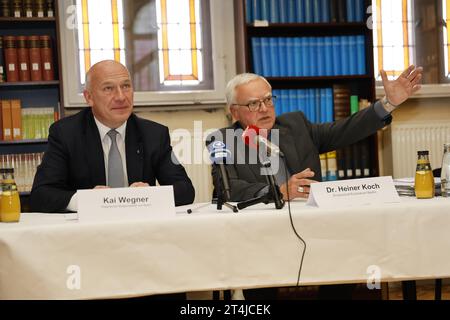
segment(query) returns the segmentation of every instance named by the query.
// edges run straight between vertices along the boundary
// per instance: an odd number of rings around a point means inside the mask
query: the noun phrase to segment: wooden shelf
[[[4,141],[0,141],[0,145],[13,145],[30,144],[40,144],[47,143],[48,140],[46,139],[32,139],[30,140],[22,140]]]
[[[23,23],[34,22],[55,22],[57,18],[53,17],[45,17],[41,18],[37,17],[28,18],[24,17],[19,18],[9,17],[0,17],[0,23],[3,22],[7,22],[20,23],[25,22]]]
[[[0,83],[0,88],[3,87],[19,87],[38,86],[55,86],[59,85],[60,82],[57,80],[53,80],[55,81],[40,81],[20,82],[6,82]]]

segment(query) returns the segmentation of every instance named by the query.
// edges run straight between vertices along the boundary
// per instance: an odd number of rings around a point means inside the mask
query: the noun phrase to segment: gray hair
[[[227,105],[230,106],[236,103],[235,98],[236,88],[239,86],[247,84],[252,81],[260,79],[266,82],[269,86],[271,89],[271,86],[267,80],[263,77],[259,75],[252,73],[243,73],[237,75],[229,81],[226,87],[226,91],[225,93],[226,95]]]

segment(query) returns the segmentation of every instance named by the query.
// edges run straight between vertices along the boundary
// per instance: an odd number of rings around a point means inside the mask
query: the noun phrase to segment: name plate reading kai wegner
[[[368,178],[316,183],[311,184],[310,194],[306,205],[316,206],[323,208],[333,208],[354,206],[378,204],[389,203],[399,203],[400,199],[396,190],[391,176],[386,176],[382,177]]]
[[[160,186],[156,187],[117,188],[81,190],[77,190],[78,206],[78,218],[80,221],[99,220],[105,221],[112,220],[149,219],[155,217],[164,217],[175,216],[175,210],[173,186]]]

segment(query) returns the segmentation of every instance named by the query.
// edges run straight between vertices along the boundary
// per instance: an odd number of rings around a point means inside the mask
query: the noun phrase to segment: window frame
[[[234,28],[230,31],[230,21],[234,22],[233,1],[210,0],[211,37],[213,61],[213,75],[214,89],[208,90],[184,91],[134,91],[134,106],[177,106],[183,110],[192,106],[217,104],[222,106],[225,102],[225,88],[227,82],[236,72]],[[64,104],[66,108],[75,108],[87,106],[77,81],[72,81],[79,78],[79,63],[76,30],[67,26],[73,21],[73,14],[70,10],[71,6],[75,4],[75,0],[61,0],[59,7],[59,21],[61,44],[62,76],[63,84]]]

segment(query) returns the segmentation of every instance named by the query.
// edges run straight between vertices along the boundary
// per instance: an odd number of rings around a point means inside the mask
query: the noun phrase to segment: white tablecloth
[[[22,215],[21,222],[16,224],[0,224],[0,299],[81,299],[136,296],[153,294],[220,289],[295,285],[303,247],[291,228],[287,207],[281,210],[274,210],[272,205],[251,207],[234,214],[226,208],[219,212],[211,205],[200,209],[189,215],[180,213],[176,217],[124,222],[82,223],[71,219],[69,215],[31,213]],[[296,201],[291,204],[295,227],[307,244],[300,284],[312,284],[355,282],[367,282],[368,266],[378,266],[383,281],[450,277],[450,199],[440,198],[425,200],[402,198],[402,203],[396,204],[324,210],[305,206],[304,202]],[[80,289],[67,285],[74,273],[70,266],[79,268]],[[186,207],[176,209],[185,213]]]

